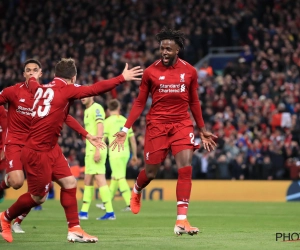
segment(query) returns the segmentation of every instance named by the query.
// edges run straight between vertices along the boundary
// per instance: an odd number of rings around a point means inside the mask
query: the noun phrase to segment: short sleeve
[[[100,107],[96,107],[93,112],[95,113],[93,114],[95,118],[95,122],[98,124],[99,123],[103,123],[105,116],[104,118],[103,113]]]

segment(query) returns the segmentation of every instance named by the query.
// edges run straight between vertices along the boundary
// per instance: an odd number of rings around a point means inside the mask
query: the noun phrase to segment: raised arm
[[[129,70],[128,68],[128,64],[126,62],[126,65],[124,69],[122,74],[116,77],[112,78],[108,80],[100,81],[90,86],[71,85],[66,86],[66,94],[67,98],[72,99],[80,99],[86,97],[94,96],[108,91],[114,88],[120,84],[125,81],[137,80],[141,80],[142,79],[137,77],[141,75],[142,75],[143,70],[138,66],[133,68]]]

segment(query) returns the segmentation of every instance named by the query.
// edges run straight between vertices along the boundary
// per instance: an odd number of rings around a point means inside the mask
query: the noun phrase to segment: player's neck
[[[110,115],[119,115],[119,111],[110,111]]]

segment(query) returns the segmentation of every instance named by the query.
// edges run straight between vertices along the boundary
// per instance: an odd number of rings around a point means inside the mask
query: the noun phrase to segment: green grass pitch
[[[99,237],[99,242],[95,244],[68,243],[66,239],[67,235],[67,228],[63,210],[58,201],[50,200],[44,204],[42,211],[32,211],[23,223],[23,229],[27,232],[23,234],[14,234],[14,242],[10,244],[0,238],[0,250],[30,250],[35,249],[50,250],[87,249],[91,250],[122,249],[144,250],[151,249],[203,249],[208,250],[227,249],[234,250],[291,249],[300,249],[300,241],[284,242],[280,239],[276,241],[275,233],[300,233],[300,203],[261,203],[239,202],[191,202],[189,210],[189,220],[192,225],[200,228],[201,233],[194,236],[185,235],[178,237],[174,235],[173,230],[176,217],[176,202],[154,201],[143,202],[140,214],[134,215],[129,212],[120,212],[124,205],[123,201],[115,201],[114,204],[117,220],[113,221],[97,221],[96,217],[102,216],[103,212],[95,207],[95,200],[90,207],[89,220],[81,222],[82,227],[89,233]],[[8,207],[13,201],[4,201],[0,206],[1,212]]]

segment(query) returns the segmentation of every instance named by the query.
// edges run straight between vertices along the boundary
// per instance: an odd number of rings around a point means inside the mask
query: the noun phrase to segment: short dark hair
[[[25,70],[26,65],[32,63],[36,64],[40,67],[38,68],[42,68],[41,64],[38,60],[31,58],[27,60],[26,60],[24,64],[24,68]]]
[[[63,58],[56,64],[55,69],[55,76],[67,79],[71,79],[73,77],[77,74],[77,68],[76,70],[75,60],[71,58]]]
[[[117,99],[113,99],[109,101],[108,104],[108,108],[110,111],[114,111],[118,109],[118,107],[119,109],[121,105],[120,103]]]
[[[169,29],[166,27],[165,27],[155,36],[156,40],[160,43],[163,40],[168,40],[166,39],[172,40],[182,49],[184,49],[184,42],[185,40],[184,33],[179,30],[175,30]]]

